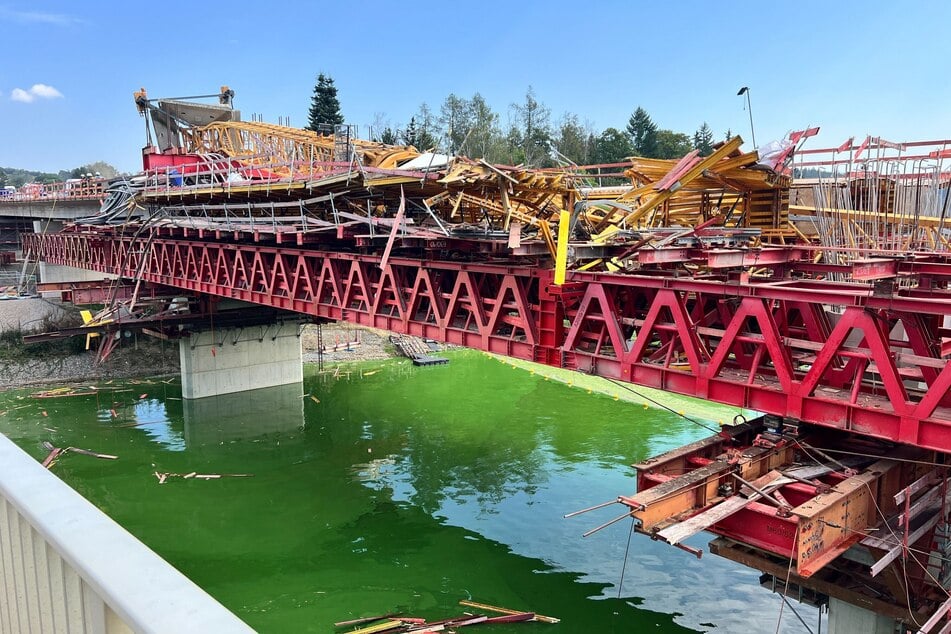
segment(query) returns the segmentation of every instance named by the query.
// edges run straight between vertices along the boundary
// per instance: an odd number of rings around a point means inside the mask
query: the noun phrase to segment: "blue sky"
[[[236,91],[235,105],[246,114],[261,113],[268,122],[287,115],[293,125],[304,126],[316,73],[334,76],[346,121],[367,126],[380,118],[403,125],[424,100],[435,110],[450,91],[465,97],[479,91],[506,122],[510,103],[522,99],[529,84],[556,120],[570,110],[599,129],[624,126],[634,107],[643,106],[660,126],[691,133],[705,120],[719,137],[729,128],[749,139],[749,120],[737,88],[749,85],[759,144],[810,125],[823,127],[811,146],[837,146],[849,136],[871,134],[894,140],[951,138],[951,2],[556,2],[338,2],[215,3],[0,2],[0,165],[54,171],[102,159],[128,172],[139,169],[145,126],[133,107],[132,92],[144,86],[153,98],[213,93],[224,83]]]

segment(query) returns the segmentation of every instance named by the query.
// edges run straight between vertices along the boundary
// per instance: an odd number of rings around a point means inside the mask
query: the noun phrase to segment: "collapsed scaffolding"
[[[147,120],[147,146],[143,153],[144,174],[112,187],[101,214],[83,221],[88,224],[146,223],[152,227],[174,227],[241,234],[275,234],[279,240],[291,233],[298,242],[356,240],[364,250],[428,247],[455,252],[550,261],[556,259],[558,223],[570,221],[566,268],[615,271],[637,266],[629,256],[647,246],[696,243],[705,239],[744,245],[796,238],[788,223],[789,150],[762,162],[757,152],[741,152],[741,137],[722,142],[706,157],[695,151],[678,160],[634,158],[624,163],[540,169],[492,164],[482,160],[357,139],[352,125],[322,133],[240,119],[240,112],[232,108],[233,92],[223,86],[217,104],[203,104],[177,99],[150,100],[144,90],[136,93],[136,105]]]

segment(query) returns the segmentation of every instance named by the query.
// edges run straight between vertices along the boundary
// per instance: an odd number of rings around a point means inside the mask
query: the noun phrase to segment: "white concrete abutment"
[[[271,324],[208,330],[194,333],[179,340],[183,399],[193,399],[303,382],[302,354],[299,322],[295,320]]]

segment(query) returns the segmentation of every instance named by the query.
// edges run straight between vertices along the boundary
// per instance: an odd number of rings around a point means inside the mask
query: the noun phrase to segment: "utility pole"
[[[750,95],[750,91],[748,86],[744,86],[737,92],[737,96],[746,95],[747,107],[749,114],[750,121],[752,142],[755,150],[756,148],[755,134],[753,124],[753,118],[751,106]]]

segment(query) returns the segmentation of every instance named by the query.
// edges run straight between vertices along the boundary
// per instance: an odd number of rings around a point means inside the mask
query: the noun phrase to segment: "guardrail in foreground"
[[[77,632],[93,634],[120,632],[250,632],[254,631],[205,592],[0,433],[0,632]]]

